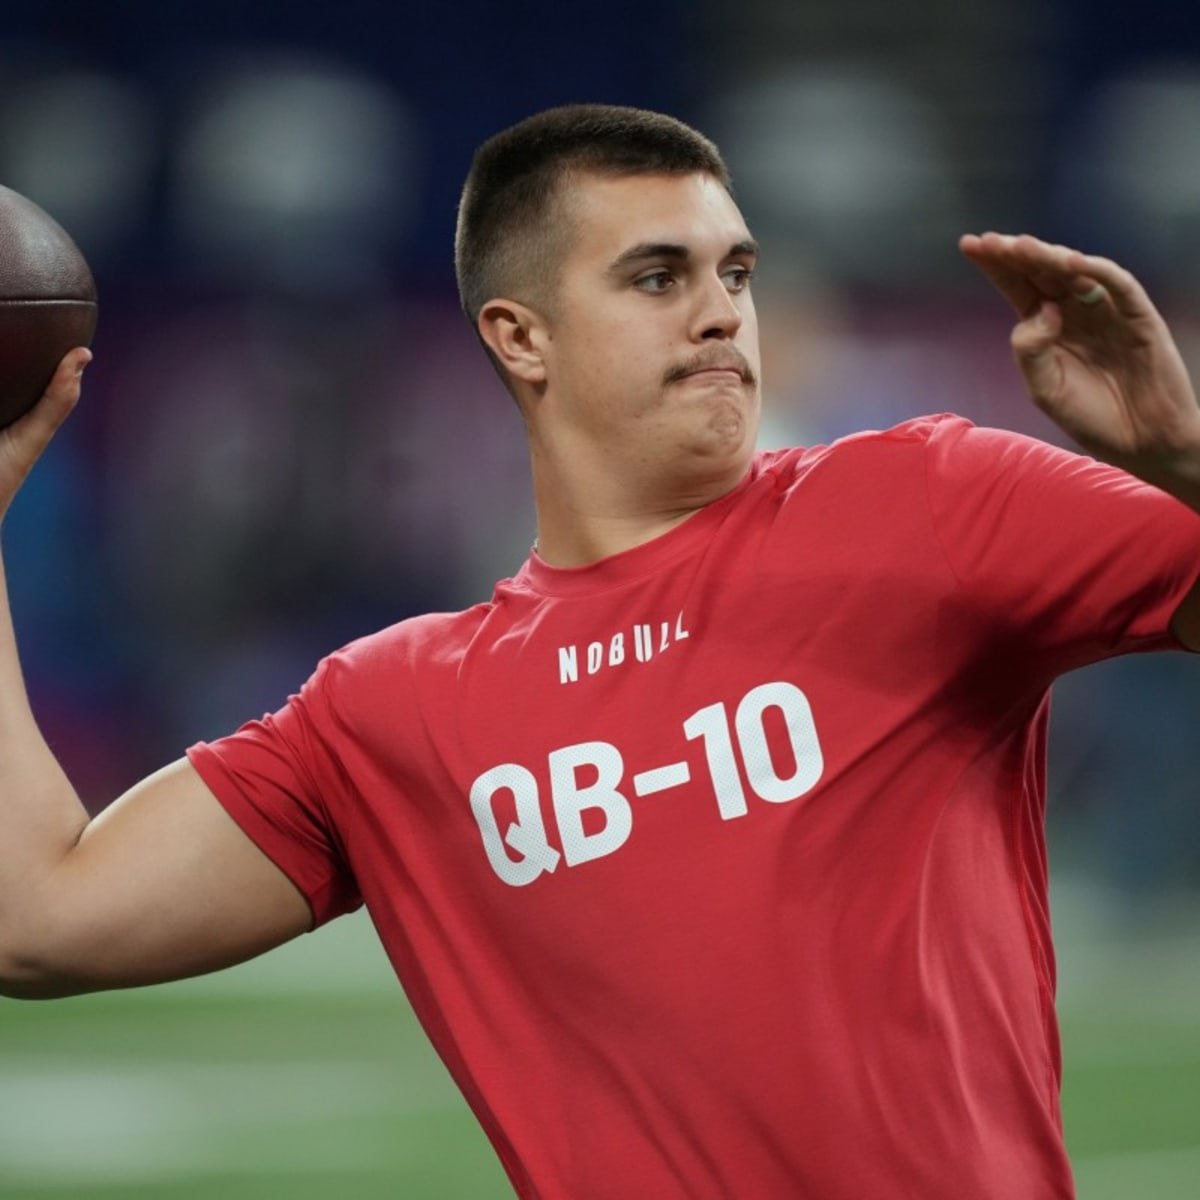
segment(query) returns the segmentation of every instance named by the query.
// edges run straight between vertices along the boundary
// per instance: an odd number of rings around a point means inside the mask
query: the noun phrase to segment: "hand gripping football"
[[[75,346],[89,346],[97,320],[97,294],[89,265],[68,234],[45,212],[25,196],[0,185],[0,428],[14,421],[38,401],[64,354]]]

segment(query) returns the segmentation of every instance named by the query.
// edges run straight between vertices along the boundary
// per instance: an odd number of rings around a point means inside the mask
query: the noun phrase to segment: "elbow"
[[[39,981],[13,978],[6,976],[0,980],[0,997],[10,1000],[26,1001],[56,999],[76,994],[70,990],[52,988]]]
[[[54,993],[46,988],[46,981],[20,964],[9,961],[6,956],[0,963],[0,997],[13,1000],[29,1000],[52,998]]]
[[[27,955],[6,944],[0,945],[0,996],[8,999],[27,1000],[50,998],[54,994],[49,988],[45,972]]]
[[[90,989],[70,985],[66,981],[53,979],[47,976],[30,972],[10,972],[6,964],[0,976],[0,997],[7,999],[24,1001],[58,999],[80,994]]]
[[[82,982],[54,969],[50,957],[19,937],[10,928],[0,928],[0,996],[17,1000],[35,1000],[60,998],[78,994],[91,990]]]
[[[57,999],[86,993],[92,989],[78,982],[40,970],[23,962],[13,963],[6,959],[0,965],[0,998],[25,1001]]]

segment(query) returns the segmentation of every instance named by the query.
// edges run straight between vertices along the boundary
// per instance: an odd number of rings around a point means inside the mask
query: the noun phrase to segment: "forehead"
[[[730,247],[751,237],[739,209],[721,182],[706,173],[678,174],[642,174],[612,177],[589,173],[574,176],[569,185],[567,205],[573,229],[571,257],[611,261],[629,247],[645,243],[666,243],[684,246],[696,253],[727,254]]]

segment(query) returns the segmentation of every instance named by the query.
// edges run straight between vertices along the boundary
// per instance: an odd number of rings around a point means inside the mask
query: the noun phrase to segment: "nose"
[[[694,341],[713,339],[723,340],[731,338],[737,333],[743,323],[743,315],[736,295],[731,293],[722,277],[714,276],[699,289],[693,314],[691,333]]]

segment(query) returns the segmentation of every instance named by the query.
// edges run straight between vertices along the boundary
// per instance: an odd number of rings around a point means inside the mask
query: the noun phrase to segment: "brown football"
[[[31,200],[6,187],[0,186],[0,428],[12,422],[37,403],[63,355],[73,347],[90,345],[97,319],[97,294],[92,274],[84,257],[64,229]]]

